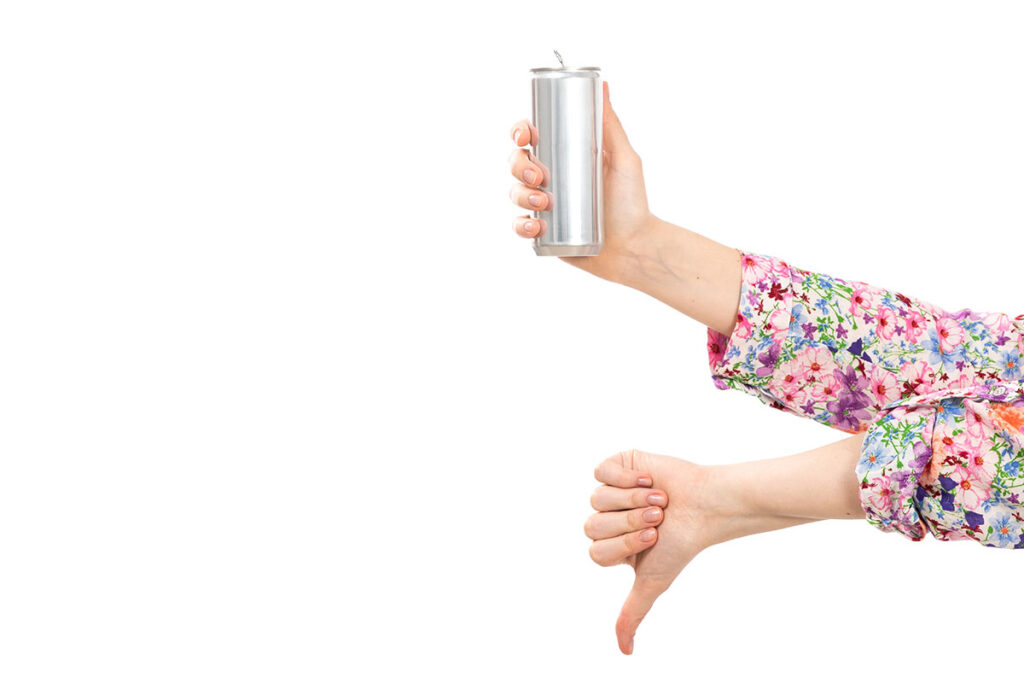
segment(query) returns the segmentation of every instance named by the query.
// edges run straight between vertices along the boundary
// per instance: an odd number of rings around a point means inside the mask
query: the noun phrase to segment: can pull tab
[[[566,68],[562,57],[557,50],[554,50],[554,53],[560,64],[563,69]]]

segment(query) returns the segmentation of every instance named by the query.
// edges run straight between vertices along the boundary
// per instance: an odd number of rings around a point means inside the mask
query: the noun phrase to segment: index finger
[[[650,475],[623,467],[620,463],[616,462],[618,456],[614,456],[600,463],[595,469],[594,475],[597,480],[612,487],[623,488],[632,488],[637,487],[648,488],[653,485]]]
[[[511,133],[512,138],[518,146],[525,146],[529,145],[536,146],[539,142],[539,133],[535,126],[527,119],[522,119],[513,126]]]

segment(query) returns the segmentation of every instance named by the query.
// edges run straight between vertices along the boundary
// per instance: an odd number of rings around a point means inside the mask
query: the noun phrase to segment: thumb
[[[649,581],[637,579],[634,584],[622,608],[616,623],[616,633],[620,651],[627,655],[632,654],[634,637],[638,626],[650,610],[657,598],[663,593],[665,589]]]
[[[622,125],[610,102],[609,88],[608,81],[603,81],[603,139],[604,147],[612,156],[633,151]]]

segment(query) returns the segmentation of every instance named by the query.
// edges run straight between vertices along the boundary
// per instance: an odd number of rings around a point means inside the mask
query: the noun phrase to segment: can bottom
[[[537,244],[535,240],[533,247],[536,254],[542,256],[594,256],[599,254],[603,244],[553,244],[545,245]]]

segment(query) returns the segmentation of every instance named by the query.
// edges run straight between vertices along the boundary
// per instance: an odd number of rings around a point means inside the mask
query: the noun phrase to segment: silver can
[[[532,121],[539,133],[539,144],[533,148],[534,154],[550,171],[549,185],[543,188],[551,194],[551,205],[544,211],[533,211],[533,218],[543,218],[547,224],[546,232],[534,239],[533,249],[539,255],[568,256],[591,256],[599,254],[603,244],[602,179],[603,106],[602,80],[599,67],[565,67],[564,62],[560,68],[532,68]],[[563,59],[555,52],[561,64]]]

